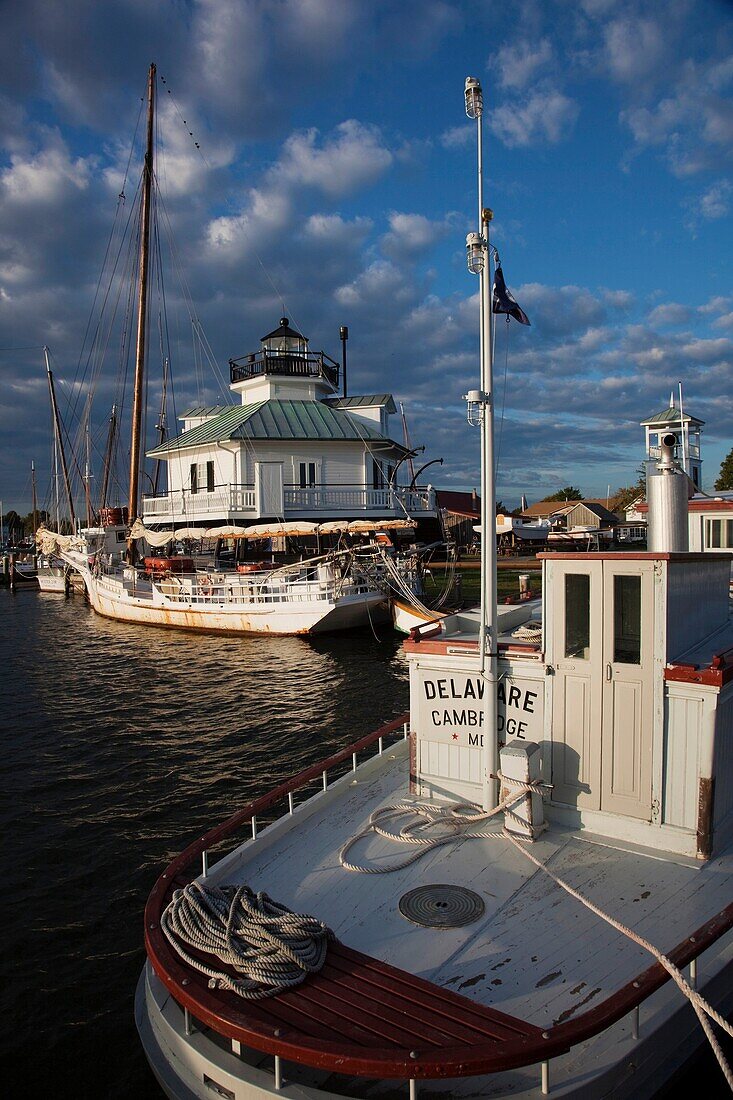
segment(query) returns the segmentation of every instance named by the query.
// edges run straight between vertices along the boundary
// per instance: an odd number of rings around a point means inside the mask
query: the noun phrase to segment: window
[[[705,549],[733,549],[733,520],[728,519],[724,520],[718,519],[706,519],[705,524]]]
[[[190,464],[190,488],[191,494],[196,494],[203,491],[210,493],[214,491],[215,487],[215,483],[214,462],[211,460],[206,462]]]
[[[378,490],[385,488],[385,475],[381,464],[377,459],[372,459],[372,473],[373,489]]]
[[[613,577],[614,585],[614,662],[629,664],[640,664],[641,642],[641,576],[632,576],[617,575]]]
[[[317,466],[315,462],[299,462],[299,485],[301,489],[310,488],[314,488],[317,483]]]
[[[565,657],[574,657],[587,660],[590,654],[590,574],[568,574],[565,578]]]

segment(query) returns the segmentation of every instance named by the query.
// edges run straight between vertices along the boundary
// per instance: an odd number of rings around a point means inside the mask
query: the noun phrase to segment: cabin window
[[[315,462],[299,462],[299,485],[301,489],[314,488],[317,483],[316,477],[317,469]]]
[[[565,578],[565,657],[587,660],[590,654],[590,574],[567,574]]]
[[[614,583],[614,662],[637,665],[641,663],[641,576],[615,575]]]

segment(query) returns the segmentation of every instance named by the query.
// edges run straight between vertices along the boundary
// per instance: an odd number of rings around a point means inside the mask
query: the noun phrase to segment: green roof
[[[404,452],[403,446],[387,438],[362,420],[357,420],[346,411],[336,410],[319,401],[272,399],[252,404],[229,406],[199,425],[147,452],[150,457],[162,456],[173,450],[234,440],[305,440],[322,441],[357,440],[388,442],[399,451]]]
[[[680,410],[676,407],[670,407],[641,422],[641,426],[652,426],[660,424],[680,424]],[[703,425],[705,422],[685,412],[682,416],[683,423],[691,423],[699,425]]]
[[[384,393],[386,394],[366,395],[347,397],[333,397],[325,399],[325,403],[334,408],[347,409],[345,408],[374,407],[387,406],[389,412],[396,413],[396,408],[392,394]]]

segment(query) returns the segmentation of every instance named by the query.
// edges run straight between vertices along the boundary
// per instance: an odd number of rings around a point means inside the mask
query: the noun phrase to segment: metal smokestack
[[[687,552],[689,548],[688,503],[688,480],[674,459],[675,434],[667,433],[660,439],[660,457],[654,473],[647,478],[648,526],[648,550],[655,552]]]

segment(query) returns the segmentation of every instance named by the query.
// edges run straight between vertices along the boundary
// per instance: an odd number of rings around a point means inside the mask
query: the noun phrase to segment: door
[[[279,462],[255,462],[255,487],[259,517],[284,517],[283,469],[283,464]]]
[[[606,559],[604,563],[603,588],[604,624],[601,809],[647,820],[651,817],[653,686],[653,631],[654,571],[652,562],[615,563]]]
[[[580,562],[552,562],[554,612],[552,618],[551,652],[554,659],[554,677],[552,714],[552,800],[575,807],[600,809],[601,732],[603,656],[603,562],[584,560]]]

